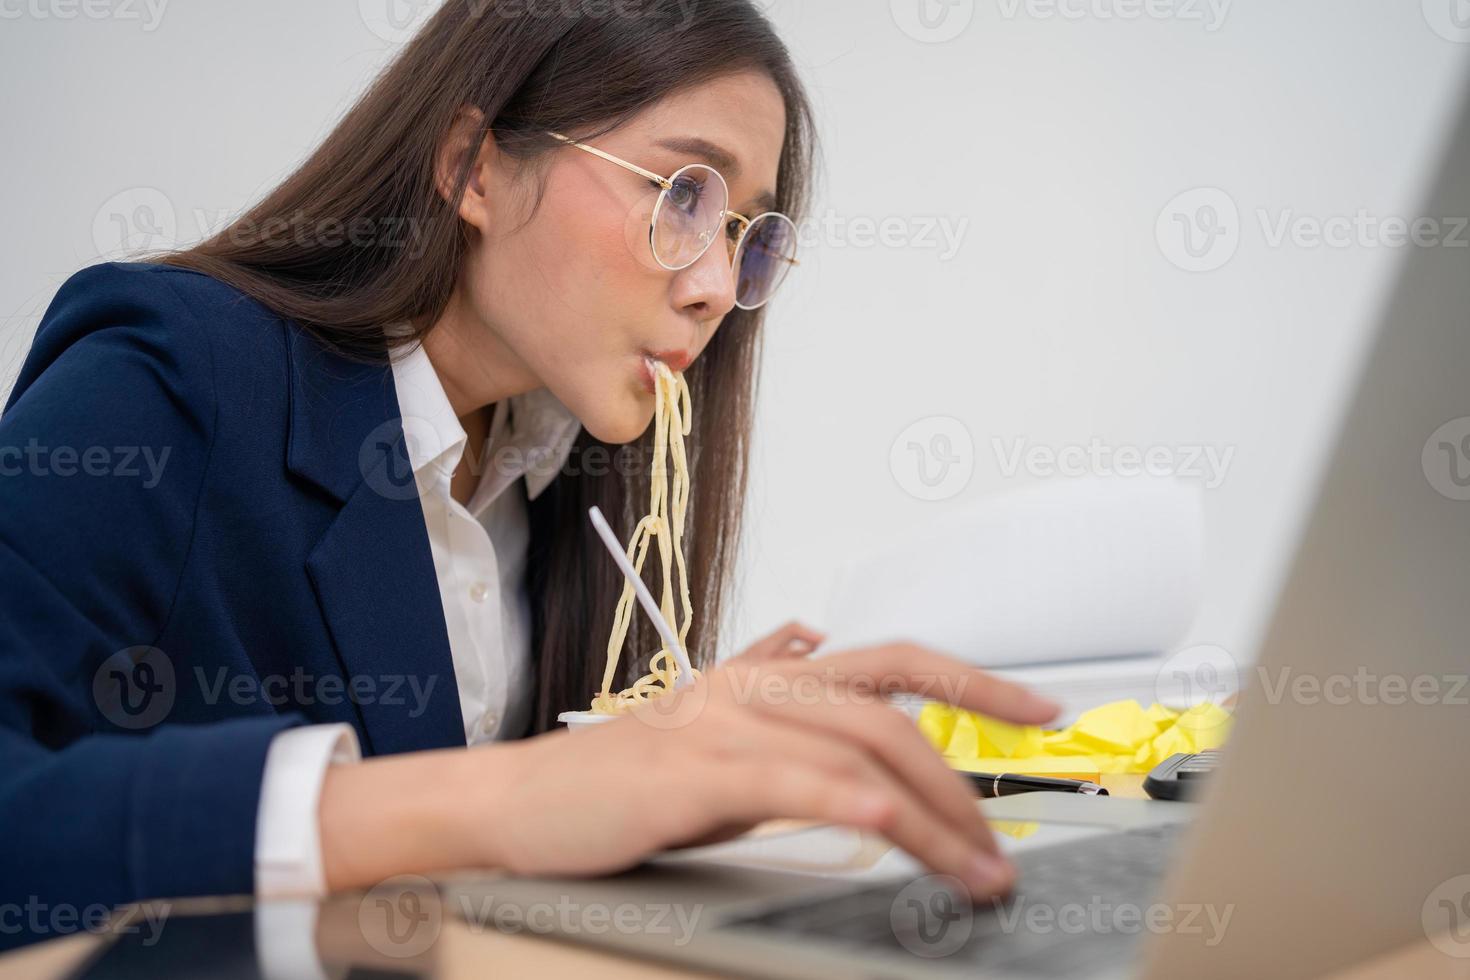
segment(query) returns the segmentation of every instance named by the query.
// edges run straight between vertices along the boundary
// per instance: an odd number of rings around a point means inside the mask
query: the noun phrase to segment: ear
[[[479,141],[464,191],[458,202],[458,213],[463,220],[483,233],[487,230],[490,216],[488,190],[489,181],[498,153],[492,134],[488,132],[480,136],[484,115],[477,107],[466,105],[458,110],[448,133],[440,145],[434,176],[436,189],[444,200],[452,201],[458,179],[466,157],[478,137]]]

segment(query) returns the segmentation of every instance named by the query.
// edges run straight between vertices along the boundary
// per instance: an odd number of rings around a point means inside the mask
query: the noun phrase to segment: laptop
[[[447,907],[473,919],[477,910],[574,941],[727,974],[779,977],[1113,977],[1175,978],[1316,977],[1427,937],[1453,955],[1470,956],[1470,787],[1465,759],[1470,749],[1470,316],[1470,250],[1410,246],[1373,341],[1255,665],[1245,671],[1233,735],[1198,804],[1033,793],[984,803],[1021,872],[1015,893],[1003,901],[970,905],[899,852],[832,827],[745,839],[721,852],[672,854],[621,876],[596,880],[454,878],[443,886]],[[1420,213],[1438,218],[1470,215],[1470,114],[1462,110],[1437,185]]]

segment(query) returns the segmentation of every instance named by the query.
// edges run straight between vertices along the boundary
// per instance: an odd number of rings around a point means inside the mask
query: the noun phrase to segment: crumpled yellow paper
[[[924,705],[918,720],[919,728],[954,767],[976,771],[1042,773],[1146,773],[1172,754],[1199,752],[1219,748],[1226,739],[1232,719],[1225,709],[1207,702],[1179,712],[1156,702],[1146,709],[1133,699],[1107,703],[1083,713],[1071,726],[1058,730],[1014,725],[938,702]]]

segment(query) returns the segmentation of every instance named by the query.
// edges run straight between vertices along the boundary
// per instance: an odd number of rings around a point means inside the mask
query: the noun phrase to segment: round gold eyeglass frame
[[[718,171],[704,164],[688,164],[667,178],[588,144],[553,131],[546,131],[554,138],[635,173],[659,186],[661,191],[649,223],[649,246],[653,258],[664,270],[679,271],[689,267],[699,260],[713,243],[716,235],[711,231],[701,232],[698,237],[702,244],[697,254],[686,263],[671,266],[659,255],[655,243],[655,233],[662,208],[678,177],[692,170],[706,171],[718,179],[727,204],[729,195],[727,182]],[[768,211],[750,218],[722,207],[720,212],[722,228],[731,217],[741,224],[741,233],[729,250],[733,275],[738,277],[739,269],[736,260],[750,230],[757,222],[767,220],[781,221],[789,225],[793,242],[798,231],[791,218],[779,212]],[[747,311],[764,306],[777,291],[792,267],[801,264],[793,255],[771,257],[787,264],[760,303],[748,305],[739,301],[737,288],[736,306]]]

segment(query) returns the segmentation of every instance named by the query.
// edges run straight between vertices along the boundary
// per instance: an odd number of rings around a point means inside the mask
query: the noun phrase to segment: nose
[[[677,308],[701,321],[720,319],[735,306],[735,284],[730,253],[721,230],[719,236],[696,262],[675,274],[673,289],[673,299]]]

